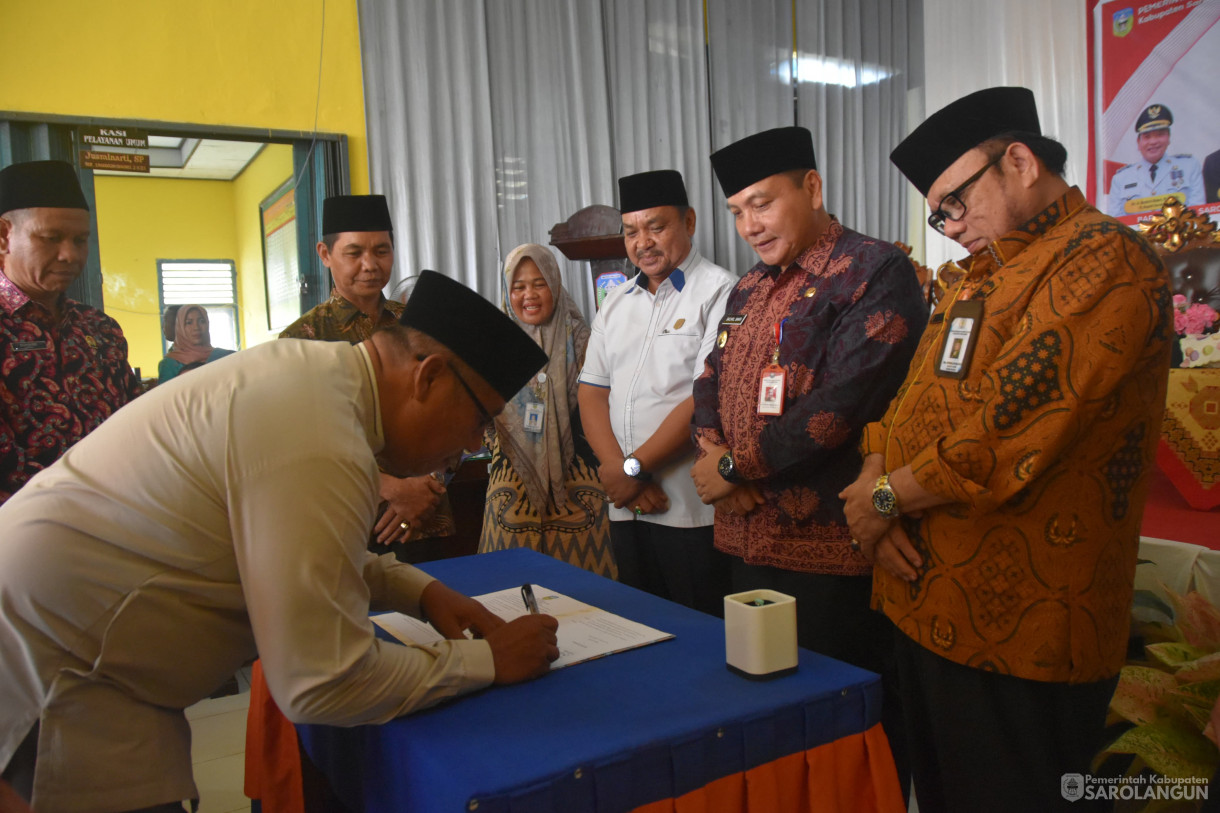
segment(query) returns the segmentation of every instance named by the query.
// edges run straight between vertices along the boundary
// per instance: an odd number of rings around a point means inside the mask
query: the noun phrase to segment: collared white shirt
[[[1151,170],[1153,165],[1143,161],[1128,164],[1117,171],[1111,181],[1108,199],[1108,212],[1113,218],[1136,213],[1126,211],[1126,202],[1143,198],[1177,193],[1184,197],[1186,206],[1202,205],[1206,200],[1201,166],[1198,160],[1189,155],[1165,155],[1156,165],[1157,171],[1154,179]]]
[[[648,291],[646,277],[642,274],[610,291],[593,321],[580,383],[609,389],[609,411],[612,431],[625,456],[632,453],[651,437],[670,412],[692,393],[693,382],[703,371],[704,360],[714,345],[727,298],[738,277],[706,259],[693,249],[653,294]],[[650,474],[666,493],[670,504],[666,512],[643,515],[639,519],[671,527],[698,527],[714,523],[713,507],[701,503],[688,472],[695,456],[693,450]],[[611,520],[629,520],[635,515],[629,508],[609,507]]]

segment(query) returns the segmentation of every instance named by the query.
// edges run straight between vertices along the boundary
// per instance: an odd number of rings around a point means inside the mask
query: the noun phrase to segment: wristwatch
[[[720,458],[717,465],[717,470],[720,476],[727,482],[735,484],[739,483],[741,479],[735,465],[731,451],[726,451]]]
[[[624,473],[628,476],[638,480],[645,481],[650,479],[650,475],[644,471],[640,462],[633,453],[624,459],[623,468]]]
[[[880,516],[886,519],[896,519],[902,514],[897,497],[889,482],[889,474],[883,474],[875,481],[872,497],[873,506]]]

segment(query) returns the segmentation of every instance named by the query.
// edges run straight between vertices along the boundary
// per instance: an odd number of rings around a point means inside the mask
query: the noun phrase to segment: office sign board
[[[80,166],[86,169],[146,173],[150,171],[149,155],[145,153],[121,153],[80,150]]]
[[[148,149],[149,145],[147,131],[135,128],[117,127],[81,127],[79,130],[82,144],[92,147],[113,148]]]

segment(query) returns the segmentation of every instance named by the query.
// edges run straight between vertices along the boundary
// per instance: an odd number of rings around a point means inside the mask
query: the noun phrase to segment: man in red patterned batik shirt
[[[127,344],[118,323],[96,309],[66,298],[65,291],[80,275],[87,257],[91,223],[88,206],[72,166],[61,161],[40,161],[11,165],[0,172],[0,489],[0,503],[140,392],[139,383],[127,362]]]
[[[694,425],[703,454],[691,471],[702,499],[715,505],[715,546],[732,556],[732,590],[773,589],[797,598],[798,640],[803,647],[880,673],[892,647],[892,634],[884,617],[870,609],[871,564],[854,549],[838,492],[854,480],[862,461],[856,446],[864,426],[881,415],[903,379],[928,316],[912,263],[894,245],[849,230],[826,212],[810,134],[805,128],[787,127],[755,134],[716,152],[711,159],[740,235],[757,253],[761,261],[742,277],[730,294],[716,344],[694,386]],[[886,718],[891,741],[899,740]]]

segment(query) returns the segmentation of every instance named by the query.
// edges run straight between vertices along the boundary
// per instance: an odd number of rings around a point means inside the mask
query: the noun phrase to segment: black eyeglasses
[[[942,198],[938,207],[927,219],[928,224],[938,232],[944,234],[945,220],[959,221],[965,216],[967,209],[961,198],[966,189],[982,177],[987,170],[999,163],[1005,153],[1001,153],[985,165],[963,183]]]
[[[479,412],[481,419],[481,427],[484,431],[491,426],[493,422],[493,416],[489,414],[473,390],[464,379],[454,364],[450,360],[446,360],[446,364],[453,373],[461,386],[466,392],[475,405]]]

